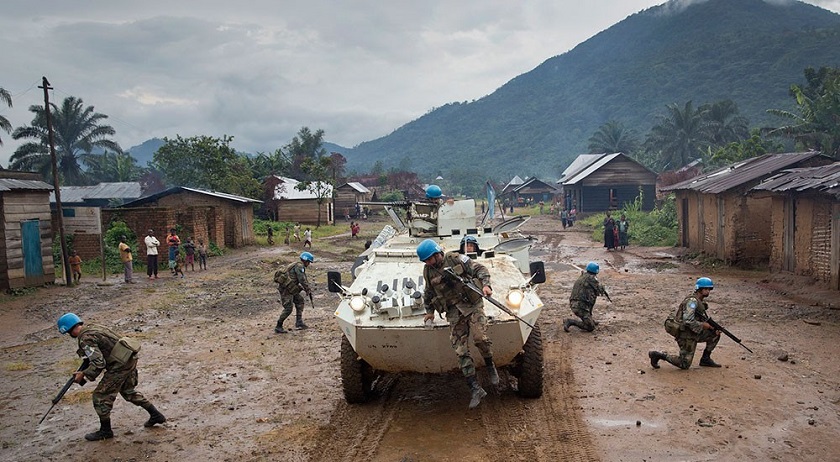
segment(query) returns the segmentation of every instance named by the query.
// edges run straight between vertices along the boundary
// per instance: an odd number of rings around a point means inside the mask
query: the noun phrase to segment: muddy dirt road
[[[532,254],[546,263],[549,280],[539,291],[546,307],[539,320],[545,349],[546,385],[542,399],[521,400],[502,371],[502,383],[473,411],[467,410],[468,389],[459,375],[391,375],[377,383],[377,397],[367,404],[350,406],[342,400],[338,361],[340,334],[331,316],[336,296],[325,291],[326,270],[348,272],[354,257],[381,226],[365,221],[360,240],[345,235],[314,242],[315,309],[307,305],[305,316],[310,329],[277,336],[272,330],[280,309],[270,275],[278,264],[296,259],[300,249],[283,246],[252,248],[209,260],[210,271],[150,281],[142,277],[133,285],[87,276],[78,288],[51,287],[23,297],[0,297],[0,406],[5,420],[0,430],[0,460],[189,461],[193,460],[384,461],[589,460],[624,461],[716,460],[837,460],[840,429],[840,362],[835,353],[840,340],[839,293],[821,290],[802,279],[764,273],[700,267],[677,259],[673,248],[630,248],[623,252],[607,252],[581,229],[560,230],[558,221],[542,216],[529,221],[523,230],[539,239]],[[88,322],[109,324],[142,340],[139,387],[170,420],[160,428],[142,428],[147,413],[118,399],[112,417],[116,438],[105,442],[87,443],[82,436],[98,425],[89,399],[93,386],[74,387],[40,427],[37,423],[76,364],[74,340],[59,335],[54,324],[59,315],[70,309]],[[713,355],[723,369],[698,368],[682,371],[667,365],[653,371],[646,356],[649,349],[676,351],[676,344],[661,328],[662,319],[693,289],[694,279],[702,275],[713,277],[716,287],[709,300],[711,313],[756,353],[751,354],[724,337]],[[596,259],[614,303],[599,299],[594,312],[600,324],[594,333],[562,332],[561,319],[570,316],[567,299],[580,265]]]

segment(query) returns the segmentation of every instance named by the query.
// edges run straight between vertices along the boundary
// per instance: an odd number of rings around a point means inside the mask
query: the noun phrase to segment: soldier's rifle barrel
[[[485,294],[482,289],[477,287],[474,283],[465,280],[460,277],[450,268],[446,268],[445,271],[448,276],[453,278],[458,281],[466,287],[478,294],[486,300],[506,313],[523,323],[534,329],[536,327],[527,321],[520,317],[502,303]],[[432,267],[435,271],[440,272],[437,268]]]

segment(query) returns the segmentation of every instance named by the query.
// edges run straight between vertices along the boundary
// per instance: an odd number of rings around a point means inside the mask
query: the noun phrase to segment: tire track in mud
[[[317,444],[309,454],[309,460],[316,461],[335,461],[352,462],[364,460],[373,460],[393,420],[396,413],[400,408],[399,403],[393,398],[394,390],[398,377],[385,377],[385,383],[377,387],[380,395],[370,402],[363,405],[350,405],[343,401],[338,403],[327,427],[323,429],[317,440]]]

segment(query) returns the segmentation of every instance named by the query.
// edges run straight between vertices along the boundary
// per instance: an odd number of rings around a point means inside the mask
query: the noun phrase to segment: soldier
[[[105,373],[92,395],[93,406],[100,419],[100,430],[85,435],[86,440],[95,441],[113,438],[110,416],[114,402],[118,393],[127,401],[145,409],[150,416],[143,426],[149,427],[166,422],[166,418],[139,392],[134,389],[138,383],[137,364],[137,353],[140,347],[132,340],[121,337],[108,328],[97,325],[85,326],[82,320],[74,313],[67,313],[59,318],[57,323],[60,334],[69,334],[78,340],[77,355],[89,359],[89,366],[85,369],[74,373],[76,383],[81,383],[83,379],[89,381],[94,381],[104,369]]]
[[[470,338],[479,350],[485,362],[492,385],[498,385],[499,378],[494,362],[491,348],[492,342],[486,335],[487,321],[483,306],[483,297],[463,287],[450,275],[450,271],[461,277],[466,277],[476,281],[476,285],[481,286],[484,294],[489,296],[493,293],[490,283],[490,276],[486,267],[457,252],[444,253],[439,245],[431,239],[426,239],[418,245],[416,252],[419,259],[425,263],[423,275],[425,282],[424,300],[426,313],[424,323],[433,320],[436,308],[445,313],[450,327],[450,336],[451,344],[459,359],[459,366],[471,390],[471,398],[469,408],[475,408],[487,394],[477,381],[474,362],[470,354],[468,342]]]
[[[311,290],[307,280],[305,270],[314,260],[314,256],[308,252],[304,252],[300,254],[300,261],[291,264],[275,272],[274,280],[278,285],[278,291],[280,292],[282,305],[284,309],[281,314],[274,329],[276,334],[287,333],[282,324],[291,315],[293,303],[296,309],[296,318],[295,329],[307,329],[308,327],[303,321],[302,316],[304,305],[304,300],[300,293],[302,291],[311,297]]]
[[[680,349],[678,356],[656,351],[649,351],[651,366],[656,369],[660,367],[657,361],[664,360],[681,369],[689,369],[692,363],[697,343],[706,343],[699,365],[707,367],[721,367],[720,364],[714,362],[710,357],[720,338],[720,332],[716,330],[707,322],[708,316],[708,304],[704,301],[710,294],[714,287],[712,280],[707,277],[701,277],[696,281],[695,291],[684,299],[675,312],[668,317],[665,322],[666,331],[675,338]]]
[[[592,311],[598,295],[607,295],[606,290],[603,285],[599,282],[596,276],[599,272],[599,265],[594,262],[589,262],[586,267],[574,284],[570,298],[570,307],[573,313],[582,320],[565,319],[563,323],[563,330],[569,333],[569,327],[574,325],[583,330],[588,332],[592,332],[597,324],[592,318]]]
[[[478,241],[476,237],[471,235],[466,235],[461,239],[459,249],[459,254],[468,254],[481,255],[482,251],[479,247]]]

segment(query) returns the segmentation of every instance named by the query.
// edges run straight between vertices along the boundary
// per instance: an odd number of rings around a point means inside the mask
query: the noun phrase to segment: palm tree
[[[665,169],[677,169],[689,163],[694,159],[703,155],[710,145],[708,128],[702,110],[693,108],[692,101],[688,101],[682,108],[676,103],[667,106],[669,116],[661,116],[658,124],[653,126],[645,142],[645,151],[661,153],[660,168]]]
[[[739,115],[739,111],[736,103],[731,100],[724,100],[712,104],[701,106],[700,110],[706,120],[710,140],[714,146],[721,147],[733,142],[737,142],[750,136],[747,119]]]
[[[775,109],[767,110],[772,114],[789,119],[791,123],[768,131],[768,135],[781,135],[794,139],[801,148],[817,150],[836,158],[840,158],[840,69],[822,68],[817,72],[810,68],[805,71],[808,86],[802,87],[795,84],[791,86],[791,94],[795,98],[799,113]]]
[[[8,91],[1,87],[0,88],[0,101],[4,102],[10,109],[13,105],[11,96]],[[11,124],[6,117],[0,115],[0,129],[10,134],[12,133],[12,128]],[[0,138],[0,146],[3,146],[2,138]]]
[[[89,168],[87,173],[89,178],[94,182],[131,182],[136,181],[144,174],[144,169],[137,164],[137,160],[128,153],[109,152],[107,151],[100,155],[94,154],[86,157],[86,161]]]
[[[612,120],[601,126],[590,138],[588,147],[590,153],[618,153],[631,154],[636,151],[638,144],[638,140],[634,131],[626,128],[622,123]]]
[[[87,165],[93,150],[97,148],[122,153],[119,144],[109,138],[116,133],[112,126],[101,124],[107,115],[94,112],[94,106],[84,107],[82,99],[70,96],[64,99],[60,108],[50,102],[51,115],[55,138],[55,144],[59,173],[67,185],[82,185],[91,183],[81,164]],[[10,168],[15,169],[37,171],[43,174],[46,181],[51,182],[51,161],[48,140],[48,132],[44,107],[33,105],[28,109],[35,114],[30,126],[18,127],[11,136],[15,139],[28,139],[33,140],[20,145],[11,158]]]

